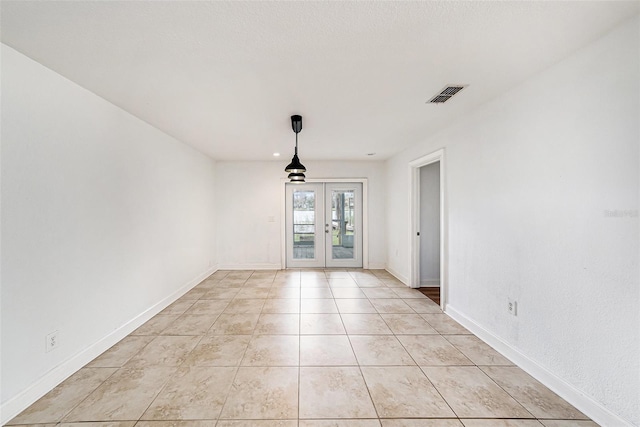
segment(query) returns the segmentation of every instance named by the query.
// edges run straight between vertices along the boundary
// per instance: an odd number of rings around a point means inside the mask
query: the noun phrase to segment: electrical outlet
[[[59,342],[58,331],[56,331],[51,333],[46,336],[46,352],[49,352],[55,349],[59,346]]]
[[[517,316],[517,301],[510,299],[508,299],[508,304],[507,309],[510,315]]]

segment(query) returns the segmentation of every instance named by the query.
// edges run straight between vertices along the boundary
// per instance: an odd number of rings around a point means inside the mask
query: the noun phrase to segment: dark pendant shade
[[[300,161],[298,157],[298,134],[302,128],[302,117],[299,115],[292,115],[291,118],[292,128],[296,135],[296,143],[295,148],[294,155],[290,164],[286,166],[285,171],[290,172],[288,176],[291,183],[305,183],[305,177],[304,172],[306,172],[306,168]]]
[[[298,157],[296,152],[293,157],[291,162],[285,169],[286,172],[301,173],[306,172],[306,170],[305,166],[301,164]]]

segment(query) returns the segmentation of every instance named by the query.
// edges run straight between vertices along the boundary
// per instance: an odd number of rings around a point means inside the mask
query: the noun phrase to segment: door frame
[[[311,179],[307,178],[306,183],[362,183],[362,269],[369,269],[368,225],[368,178],[315,178]],[[281,236],[280,240],[281,256],[281,269],[286,269],[286,245],[287,241],[286,236],[286,183],[289,182],[286,178],[281,178]]]
[[[440,162],[440,279],[440,294],[441,308],[445,310],[447,299],[448,269],[447,249],[448,245],[446,229],[447,219],[446,212],[447,214],[445,192],[445,149],[442,148],[438,150],[414,160],[409,163],[410,182],[409,211],[410,218],[409,221],[410,226],[409,251],[410,282],[409,286],[413,288],[420,288],[420,240],[417,234],[420,230],[420,168],[436,162]]]

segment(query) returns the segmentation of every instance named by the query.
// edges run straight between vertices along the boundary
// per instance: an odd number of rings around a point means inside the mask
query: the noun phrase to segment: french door
[[[286,267],[362,267],[362,183],[316,183],[294,184],[286,183]]]

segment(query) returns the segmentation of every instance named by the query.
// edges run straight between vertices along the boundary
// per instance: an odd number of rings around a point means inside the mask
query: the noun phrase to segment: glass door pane
[[[315,259],[315,229],[316,221],[315,210],[316,202],[315,191],[301,190],[293,189],[293,259]]]
[[[354,259],[354,254],[355,208],[355,190],[332,190],[331,199],[332,206],[331,207],[332,259]]]
[[[307,267],[324,267],[325,263],[324,214],[324,188],[322,183],[291,184],[286,183],[286,227],[285,231],[286,237],[286,266],[302,268]]]
[[[327,203],[325,210],[325,227],[326,267],[362,267],[362,183],[325,183],[325,199]]]

